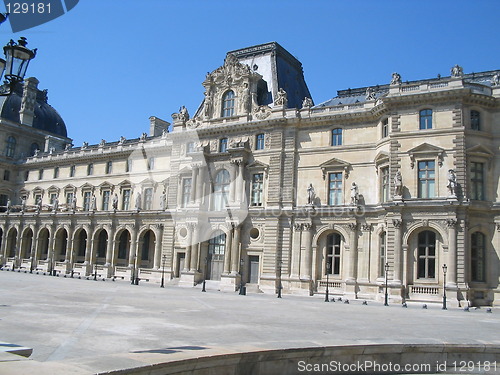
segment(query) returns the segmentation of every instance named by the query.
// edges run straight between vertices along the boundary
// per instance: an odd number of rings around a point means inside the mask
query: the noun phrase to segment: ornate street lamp
[[[17,82],[23,81],[25,75],[30,61],[36,56],[37,49],[30,50],[30,49],[26,47],[27,41],[25,37],[21,37],[17,43],[12,40],[3,48],[6,59],[0,59],[0,80],[3,73],[5,72],[5,82],[1,89],[0,95],[10,95]]]
[[[384,306],[389,306],[388,301],[388,276],[389,264],[390,263],[386,262],[384,267],[385,271],[385,299]]]
[[[447,268],[446,264],[442,264],[444,265],[442,266],[444,278],[443,279],[443,304],[442,308],[443,310],[447,310],[446,302],[446,276]]]
[[[331,265],[328,261],[326,264],[326,277],[327,275],[326,287],[325,302],[329,302],[329,276]]]
[[[239,295],[245,295],[245,293],[243,293],[243,272],[244,260],[242,259],[240,259],[240,282]]]
[[[164,288],[164,272],[165,268],[166,256],[167,255],[163,254],[162,259],[162,272],[161,283],[160,287],[163,288]]]

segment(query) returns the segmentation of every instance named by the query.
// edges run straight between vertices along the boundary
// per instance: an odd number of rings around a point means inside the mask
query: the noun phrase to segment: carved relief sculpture
[[[280,88],[277,93],[277,96],[274,102],[274,105],[279,106],[287,107],[287,95],[286,91],[282,88]]]

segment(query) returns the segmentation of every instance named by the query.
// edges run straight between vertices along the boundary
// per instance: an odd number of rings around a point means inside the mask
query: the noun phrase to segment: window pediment
[[[410,163],[411,168],[413,169],[415,164],[415,160],[420,158],[431,157],[436,158],[436,156],[438,160],[438,164],[440,167],[443,165],[444,149],[427,143],[424,143],[409,150],[408,149],[408,153],[410,157],[411,162]]]
[[[266,179],[268,176],[269,165],[261,162],[259,161],[255,161],[247,165],[247,169],[252,172],[258,171],[262,171],[265,173]]]
[[[349,171],[351,168],[351,164],[349,163],[336,158],[333,158],[321,164],[320,165],[321,171],[322,169],[323,179],[326,179],[326,176],[328,172],[335,171],[343,171],[346,179],[347,179],[349,175]]]
[[[494,153],[488,148],[482,145],[477,145],[467,149],[466,151],[468,155],[473,156],[481,157],[489,160],[493,158],[494,157]]]
[[[385,164],[389,162],[389,153],[382,151],[383,152],[379,152],[374,159],[374,162],[377,168],[379,166],[382,164]]]

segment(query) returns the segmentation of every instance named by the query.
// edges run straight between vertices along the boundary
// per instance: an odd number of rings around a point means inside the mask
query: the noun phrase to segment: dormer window
[[[224,94],[222,101],[222,117],[230,117],[234,115],[235,101],[235,96],[234,92],[231,90]]]

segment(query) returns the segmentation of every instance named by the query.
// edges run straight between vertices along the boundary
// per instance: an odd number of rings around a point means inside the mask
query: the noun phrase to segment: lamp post
[[[163,254],[162,259],[162,272],[161,283],[160,287],[163,288],[164,288],[164,272],[165,268],[166,256],[167,255]]]
[[[133,261],[131,271],[131,285],[135,285],[135,263],[136,255],[133,256]]]
[[[12,40],[3,48],[6,59],[0,59],[0,79],[5,70],[5,83],[0,89],[0,95],[4,95],[4,96],[12,94],[14,88],[18,82],[22,82],[26,73],[29,63],[36,55],[36,49],[31,50],[26,47],[27,41],[25,37],[21,37],[17,43]]]
[[[443,270],[443,277],[444,275],[443,282],[443,304],[442,308],[443,310],[447,310],[446,302],[446,276],[447,268],[446,264],[443,264],[442,268]]]
[[[388,301],[388,276],[389,264],[390,263],[386,262],[384,267],[385,271],[385,297],[384,306],[389,306]]]
[[[243,290],[243,272],[244,260],[242,259],[240,259],[240,282],[239,295],[244,295]]]
[[[281,278],[282,267],[282,263],[280,260],[278,263],[278,293],[277,298],[282,298],[281,289],[282,291]]]
[[[326,277],[327,275],[326,287],[325,302],[329,302],[329,275],[331,267],[331,265],[328,261],[326,264]]]
[[[94,269],[94,281],[97,281],[97,269],[98,271],[97,259],[95,260]]]
[[[208,259],[206,256],[204,259],[204,272],[203,283],[202,292],[206,292],[206,285],[207,269]]]

